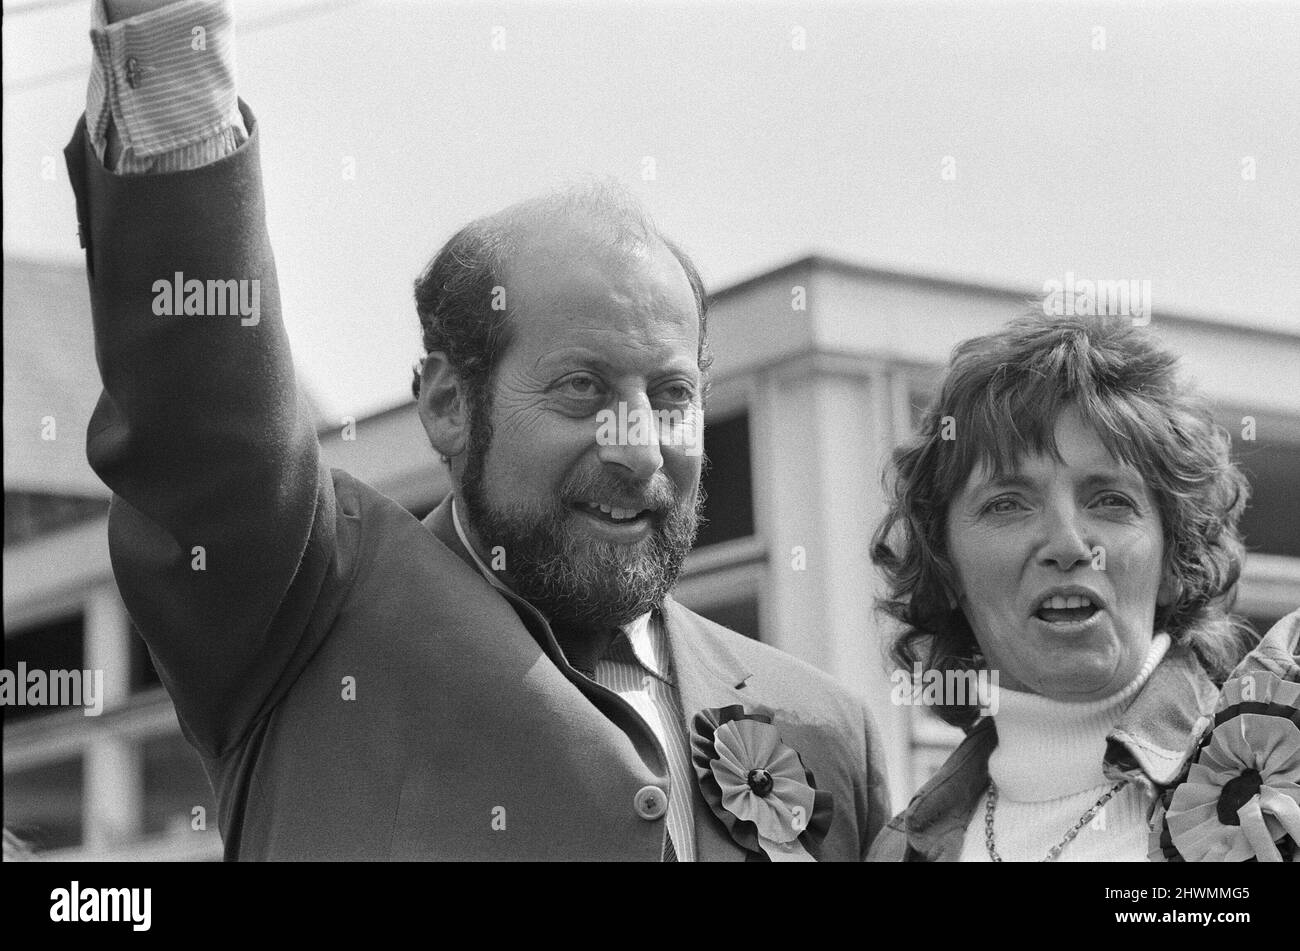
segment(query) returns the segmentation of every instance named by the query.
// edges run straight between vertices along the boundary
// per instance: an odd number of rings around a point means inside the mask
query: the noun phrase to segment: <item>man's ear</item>
[[[445,457],[452,458],[461,454],[468,444],[470,419],[467,395],[463,385],[443,352],[435,350],[422,359],[421,386],[417,403],[418,413],[433,448]]]

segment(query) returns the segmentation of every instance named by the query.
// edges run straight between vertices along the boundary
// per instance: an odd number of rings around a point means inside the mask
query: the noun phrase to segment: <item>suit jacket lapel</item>
[[[524,628],[553,663],[562,670],[569,670],[568,666],[548,624],[537,611],[513,594],[494,586],[483,575],[480,567],[474,556],[462,541],[455,527],[452,511],[453,496],[450,492],[438,506],[423,519],[422,523],[440,541],[467,564],[491,591],[503,598],[511,606]]]
[[[701,710],[739,704],[750,710],[758,705],[749,688],[750,671],[723,645],[705,631],[696,616],[668,597],[663,608],[664,624],[689,748],[692,718]],[[735,843],[702,796],[697,780],[690,783],[692,791],[697,860],[702,861],[744,861],[750,854]],[[445,545],[478,572],[474,559],[461,542],[452,520],[450,493],[422,522]]]
[[[758,706],[749,681],[752,673],[729,650],[706,631],[696,617],[670,597],[664,603],[663,614],[666,634],[673,666],[673,675],[683,711],[688,748],[691,742],[691,727],[695,714],[703,710],[738,704],[750,710]],[[697,861],[744,861],[750,854],[735,843],[701,794],[698,781],[692,782]]]

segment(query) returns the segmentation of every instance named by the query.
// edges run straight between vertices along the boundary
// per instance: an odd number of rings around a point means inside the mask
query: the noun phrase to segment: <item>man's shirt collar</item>
[[[652,610],[642,615],[623,627],[607,653],[607,657],[633,660],[641,669],[672,687],[668,647],[663,623],[657,623]]]
[[[454,528],[460,541],[473,560],[475,565],[488,582],[495,587],[504,591],[510,590],[505,584],[501,582],[481,559],[465,533],[458,515],[458,500],[454,495],[451,500],[451,515]]]

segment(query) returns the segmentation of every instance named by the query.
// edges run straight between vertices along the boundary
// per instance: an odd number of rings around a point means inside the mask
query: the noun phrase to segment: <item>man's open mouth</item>
[[[614,524],[627,524],[634,523],[643,518],[648,518],[654,514],[651,509],[624,508],[601,503],[579,502],[573,506],[580,511],[604,521]]]
[[[1086,596],[1080,595],[1061,596],[1061,594],[1044,599],[1034,616],[1048,623],[1076,623],[1088,620],[1101,609]]]

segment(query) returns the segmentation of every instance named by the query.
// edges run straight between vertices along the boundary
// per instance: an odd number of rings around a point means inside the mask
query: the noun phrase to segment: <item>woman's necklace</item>
[[[1063,840],[1049,851],[1043,862],[1055,861],[1066,847],[1072,842],[1084,825],[1091,821],[1110,799],[1129,782],[1125,779],[1116,783],[1095,803],[1086,811],[1066,834]],[[990,780],[985,813],[985,834],[987,851],[993,863],[1004,861],[996,850],[994,838],[994,817],[998,796],[997,785]]]

